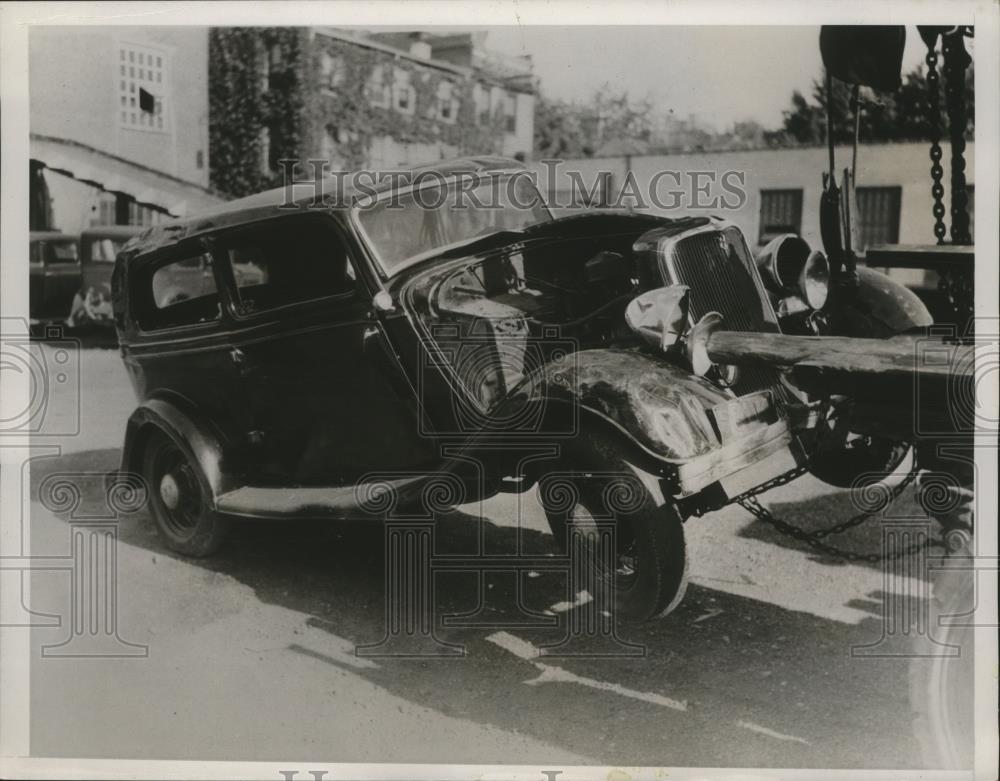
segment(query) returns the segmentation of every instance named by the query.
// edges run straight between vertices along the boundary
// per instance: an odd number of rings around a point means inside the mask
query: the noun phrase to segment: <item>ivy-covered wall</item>
[[[261,127],[269,130],[269,156],[272,162],[284,156],[295,156],[302,147],[306,99],[303,59],[307,35],[303,28],[211,28],[209,44],[210,180],[213,187],[230,196],[238,197],[280,184],[277,165],[265,172],[262,162]]]
[[[281,184],[277,161],[283,158],[316,159],[325,155],[328,129],[335,139],[334,161],[352,170],[369,164],[373,141],[385,136],[402,145],[436,145],[465,154],[499,154],[506,130],[501,106],[478,117],[472,90],[478,82],[488,91],[492,85],[488,81],[424,64],[407,57],[300,28],[214,28],[210,31],[209,76],[211,186],[235,198]],[[391,88],[394,71],[407,72],[416,99],[412,114],[373,104],[369,87],[373,71],[380,65]],[[458,105],[454,123],[439,118],[438,92],[443,81],[451,82]],[[324,53],[337,63],[338,82],[332,87],[324,70]],[[270,170],[265,170],[260,130],[268,127]]]
[[[362,47],[349,42],[317,34],[311,49],[311,93],[317,98],[309,102],[308,110],[313,152],[320,154],[327,127],[337,128],[345,138],[338,151],[350,169],[369,163],[369,153],[373,139],[387,135],[400,144],[441,144],[456,148],[462,153],[493,154],[500,153],[504,131],[503,118],[498,109],[483,122],[476,115],[473,91],[475,80],[399,57],[384,51]],[[377,65],[382,65],[387,84],[392,85],[393,71],[407,72],[415,94],[415,106],[411,114],[373,104],[368,87],[371,76]],[[459,103],[455,123],[448,123],[438,117],[438,91],[443,81],[450,82]],[[323,86],[322,61],[324,52],[341,63],[343,70],[340,84],[332,89]]]

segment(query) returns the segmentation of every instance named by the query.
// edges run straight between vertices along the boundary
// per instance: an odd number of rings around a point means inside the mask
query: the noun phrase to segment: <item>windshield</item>
[[[120,238],[116,239],[105,237],[93,239],[90,245],[90,260],[93,262],[101,262],[112,263],[115,261],[117,254],[127,241],[127,238]]]
[[[372,205],[357,208],[355,212],[365,234],[386,274],[391,275],[412,262],[447,247],[464,243],[501,231],[518,231],[552,219],[534,185],[524,176],[495,176],[483,180],[470,188],[468,180],[441,181],[410,192],[389,194]]]

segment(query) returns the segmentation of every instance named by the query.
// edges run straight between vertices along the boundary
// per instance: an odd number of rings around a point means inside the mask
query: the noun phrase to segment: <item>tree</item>
[[[584,104],[555,100],[539,95],[536,101],[535,120],[535,154],[540,157],[591,157],[603,147],[613,142],[630,141],[648,145],[654,134],[655,114],[650,100],[632,100],[626,92],[614,92],[606,87],[594,92],[593,96]]]
[[[862,141],[886,142],[891,141],[929,141],[931,137],[931,123],[929,117],[929,98],[926,75],[922,66],[903,77],[901,87],[894,93],[874,93],[869,90],[862,90],[869,96],[862,108],[860,132]],[[826,114],[828,102],[825,81],[814,80],[812,90],[811,101],[797,91],[793,92],[790,108],[785,111],[782,130],[770,135],[770,142],[809,144],[826,143]],[[834,79],[831,102],[834,128],[834,140],[838,143],[851,143],[854,131],[854,116],[850,106],[851,86]],[[966,138],[972,139],[974,131],[974,69],[971,65],[966,72],[965,100],[968,119]],[[939,92],[941,133],[947,134],[947,114],[943,76]]]

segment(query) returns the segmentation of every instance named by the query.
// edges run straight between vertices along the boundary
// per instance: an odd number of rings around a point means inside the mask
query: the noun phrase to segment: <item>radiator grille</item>
[[[778,322],[753,260],[739,230],[733,226],[719,230],[697,231],[670,241],[662,258],[666,266],[663,270],[669,283],[688,285],[691,291],[690,304],[692,320],[696,321],[711,310],[723,314],[723,327],[727,330],[742,331],[779,332]],[[733,390],[741,395],[762,390],[771,390],[779,404],[788,399],[788,392],[777,370],[767,367],[742,367]]]

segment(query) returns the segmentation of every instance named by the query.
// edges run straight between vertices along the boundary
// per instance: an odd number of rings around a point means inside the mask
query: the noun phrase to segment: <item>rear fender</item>
[[[146,401],[132,413],[127,424],[121,466],[121,474],[140,473],[142,466],[142,454],[150,435],[158,431],[173,440],[191,462],[198,465],[214,510],[216,497],[239,486],[237,482],[226,469],[225,456],[227,450],[223,437],[193,409],[183,403],[172,399],[154,398]]]

